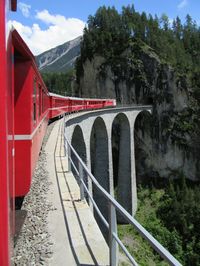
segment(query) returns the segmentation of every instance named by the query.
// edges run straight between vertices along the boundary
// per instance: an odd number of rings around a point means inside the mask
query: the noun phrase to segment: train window
[[[43,92],[43,109],[45,112],[46,100],[46,96],[44,90]]]
[[[44,113],[44,91],[42,89],[42,113]]]
[[[39,116],[41,116],[42,110],[41,97],[42,99],[41,95],[42,97],[42,89],[40,84],[39,86]]]
[[[44,114],[44,90],[42,90],[42,111]]]
[[[11,0],[10,5],[11,12],[12,11],[16,11],[17,9],[17,0]]]
[[[33,121],[36,122],[36,103],[37,89],[37,83],[36,79],[34,79],[33,90]]]

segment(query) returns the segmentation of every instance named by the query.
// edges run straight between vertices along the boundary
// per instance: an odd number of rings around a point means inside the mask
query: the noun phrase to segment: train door
[[[32,106],[32,100],[34,81],[34,77],[31,63],[31,59],[29,54],[22,44],[22,40],[17,32],[14,30],[12,34],[13,41],[14,57],[14,117],[15,139],[15,192],[17,207],[20,208],[24,195],[28,192],[29,184],[30,180],[29,179],[31,168],[31,163],[30,154],[32,134],[32,127],[36,126],[36,106]],[[35,123],[32,123],[34,119]]]

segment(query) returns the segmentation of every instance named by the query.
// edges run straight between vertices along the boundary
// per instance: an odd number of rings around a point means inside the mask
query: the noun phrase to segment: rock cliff
[[[133,42],[122,54],[111,60],[106,59],[98,55],[94,56],[91,60],[86,59],[82,66],[82,70],[78,79],[79,96],[88,97],[97,97],[116,98],[119,105],[140,104],[150,104],[154,107],[151,118],[147,117],[143,114],[136,120],[135,131],[137,171],[138,178],[157,177],[176,178],[183,174],[187,178],[194,180],[198,180],[200,171],[199,156],[199,144],[197,130],[198,126],[195,122],[195,113],[194,109],[196,105],[195,99],[192,96],[192,89],[186,77],[177,73],[174,69],[167,64],[161,61],[154,51],[148,46],[142,43]]]

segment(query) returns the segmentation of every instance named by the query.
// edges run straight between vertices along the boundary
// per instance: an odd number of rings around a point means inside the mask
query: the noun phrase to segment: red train
[[[83,110],[96,109],[111,107],[115,106],[116,105],[116,101],[112,99],[88,99],[73,97],[66,97],[52,93],[49,93],[50,104],[49,113],[49,117],[50,119],[61,115],[64,113],[69,113]]]
[[[14,222],[15,198],[24,197],[28,192],[30,188],[32,175],[37,161],[43,138],[45,134],[49,119],[62,115],[69,112],[115,106],[115,100],[109,99],[84,99],[72,97],[65,97],[50,93],[46,87],[37,68],[34,57],[25,43],[15,29],[6,29],[6,22],[10,11],[16,11],[17,0],[0,0],[0,78],[1,82],[0,105],[0,202],[0,265],[5,266],[10,265],[10,255],[12,252],[12,237],[14,233]]]

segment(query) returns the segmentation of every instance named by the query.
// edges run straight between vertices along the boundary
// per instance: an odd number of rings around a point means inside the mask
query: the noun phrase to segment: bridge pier
[[[109,167],[108,171],[109,181],[109,192],[114,198],[114,186],[113,169],[113,163],[112,146],[112,122],[110,121],[106,121],[107,130],[108,134],[108,157]]]
[[[100,184],[105,190],[109,192],[110,188],[109,183],[109,169],[108,136],[106,126],[102,118],[97,118],[94,123],[92,130],[90,139],[91,151],[91,166],[92,172],[95,177]],[[94,184],[93,187],[93,196],[96,203],[102,214],[108,222],[108,209],[107,202],[105,198],[103,198],[98,189],[97,190]],[[103,225],[101,220],[95,210],[94,209],[94,214],[97,221],[104,235],[105,237],[107,233],[107,230]]]
[[[135,156],[135,152],[134,135],[134,126],[131,126],[131,130],[132,134],[130,134],[130,150],[131,166],[130,164],[131,170],[131,194],[132,210],[132,215],[134,215],[136,213],[137,209],[137,190],[136,177],[136,173]]]
[[[128,124],[129,123],[122,122],[120,128],[120,136],[119,153],[118,174],[118,183],[117,196],[117,200],[131,215],[132,213],[132,204],[133,206],[132,197],[132,184],[131,180],[133,176],[132,175],[131,162],[130,135],[130,128]],[[124,222],[124,219],[119,217],[119,222]]]
[[[86,163],[87,161],[86,147],[82,131],[79,125],[75,125],[77,126],[75,127],[71,142],[72,144],[72,145],[82,160]],[[77,170],[79,171],[79,166],[77,160],[76,160],[74,155],[72,153],[72,159],[75,165]],[[87,185],[88,187],[88,180],[86,174],[84,174],[83,177],[84,181]],[[75,169],[72,168],[72,172],[75,176],[76,174],[76,173]],[[88,202],[88,197],[86,197],[86,198]]]
[[[87,159],[86,164],[89,170],[92,172],[91,167],[91,149],[90,140],[88,137],[86,140],[86,151]],[[87,177],[88,188],[91,196],[93,197],[93,190],[92,186],[93,187],[91,179]],[[91,201],[89,197],[88,201],[90,208],[92,212],[94,211],[92,202]]]

